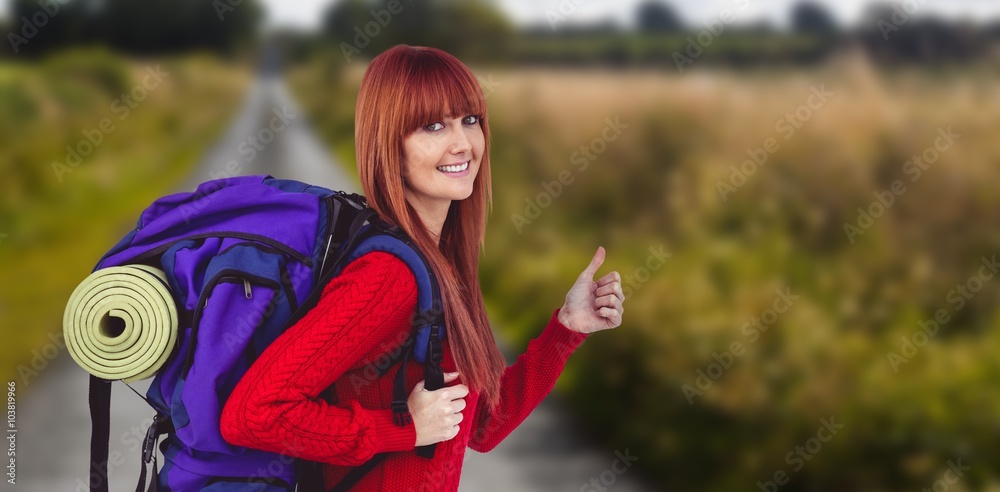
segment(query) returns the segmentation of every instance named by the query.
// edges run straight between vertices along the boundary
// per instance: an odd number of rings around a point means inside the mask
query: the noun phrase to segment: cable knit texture
[[[541,334],[529,343],[526,352],[503,372],[500,404],[491,414],[473,389],[467,397],[459,434],[455,438],[438,444],[432,460],[415,454],[415,424],[395,425],[391,412],[392,385],[398,364],[380,377],[390,354],[398,350],[407,333],[418,301],[415,277],[404,262],[390,253],[378,251],[361,255],[325,286],[318,304],[275,341],[257,359],[226,401],[220,424],[223,437],[231,444],[281,453],[323,463],[326,486],[331,489],[353,466],[360,465],[379,452],[395,452],[371,471],[351,490],[364,491],[457,491],[466,447],[487,453],[511,433],[551,390],[570,355],[587,336],[570,330],[557,320],[557,308]],[[411,360],[407,365],[407,395],[424,376],[422,364]],[[444,372],[457,370],[446,338],[442,366]]]

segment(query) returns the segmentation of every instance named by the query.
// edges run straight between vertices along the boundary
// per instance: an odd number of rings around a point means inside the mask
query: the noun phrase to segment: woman
[[[483,244],[487,206],[491,204],[488,116],[484,96],[472,72],[453,56],[437,49],[399,45],[374,58],[363,77],[356,107],[356,141],[358,169],[367,203],[385,220],[402,228],[422,251],[438,277],[447,328],[442,365],[446,387],[433,391],[424,390],[423,367],[413,360],[407,366],[409,421],[394,423],[390,407],[394,371],[373,379],[371,365],[393,350],[411,329],[410,322],[416,307],[417,282],[406,264],[390,253],[377,251],[359,256],[325,287],[318,305],[264,351],[228,398],[222,417],[222,435],[232,444],[282,453],[322,463],[326,489],[333,487],[350,470],[381,452],[395,452],[364,476],[352,490],[457,490],[466,446],[486,453],[507,436],[551,390],[570,354],[593,332],[621,325],[623,293],[617,271],[592,280],[606,254],[601,247],[542,331],[513,366],[507,367],[491,333],[478,280],[478,253]],[[415,447],[438,443],[432,460],[415,455]],[[318,398],[326,390],[330,402]]]

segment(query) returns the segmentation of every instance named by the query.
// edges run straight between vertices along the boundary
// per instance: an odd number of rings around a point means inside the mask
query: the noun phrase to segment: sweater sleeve
[[[361,255],[325,286],[318,304],[266,348],[237,385],[224,406],[220,425],[223,438],[231,444],[344,466],[360,465],[377,453],[415,449],[416,433],[412,421],[401,427],[394,423],[391,409],[366,409],[355,400],[339,405],[329,404],[318,396],[362,357],[404,325],[408,325],[417,303],[417,287],[414,275],[402,260],[387,252],[376,251]]]
[[[526,350],[513,365],[506,367],[501,378],[500,400],[493,413],[488,410],[484,398],[480,396],[473,421],[475,425],[468,446],[478,452],[485,453],[494,448],[519,425],[553,388],[569,357],[588,335],[572,331],[557,320],[560,307],[554,311],[548,324],[540,335],[529,342]]]

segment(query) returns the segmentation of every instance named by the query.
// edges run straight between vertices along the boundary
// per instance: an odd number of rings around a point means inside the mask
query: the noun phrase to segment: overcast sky
[[[520,24],[536,22],[546,22],[546,11],[558,12],[560,3],[576,6],[575,11],[568,18],[568,22],[590,22],[611,18],[623,23],[632,22],[635,7],[644,0],[497,0],[498,5],[513,19]],[[791,7],[798,0],[676,0],[668,3],[674,6],[687,23],[696,24],[718,17],[724,9],[729,8],[738,13],[738,20],[749,22],[765,18],[779,25],[785,24]],[[985,19],[997,19],[1000,15],[1000,0],[906,0],[919,6],[919,13],[936,14],[952,18],[965,17],[978,20]],[[319,25],[320,13],[331,0],[262,0],[272,12],[272,22],[314,28]],[[820,0],[819,3],[826,5],[841,24],[848,25],[856,22],[866,7],[873,2],[867,0]]]
[[[566,21],[582,23],[612,19],[624,24],[631,22],[635,7],[644,0],[496,0],[497,4],[517,23],[546,23],[546,11],[558,12],[560,4],[571,5],[576,8]],[[716,18],[724,9],[729,8],[738,14],[737,21],[751,22],[765,18],[779,26],[786,24],[789,8],[798,0],[676,0],[670,2],[687,23],[694,25]],[[259,0],[268,11],[268,25],[292,26],[308,29],[318,28],[321,18],[320,14],[332,0]],[[1000,18],[1000,0],[898,0],[920,6],[917,14],[934,14],[952,18],[968,18],[974,20],[994,20]],[[829,8],[831,12],[842,25],[854,24],[871,0],[817,0]],[[6,17],[9,0],[0,0],[0,14]],[[407,2],[420,0],[402,0],[404,7]]]

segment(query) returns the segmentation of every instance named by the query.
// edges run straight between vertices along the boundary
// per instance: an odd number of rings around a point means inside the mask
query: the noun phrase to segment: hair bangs
[[[429,51],[420,51],[410,60],[411,65],[405,86],[403,120],[403,131],[405,136],[422,127],[444,119],[476,115],[485,120],[487,109],[482,90],[474,75],[463,65],[458,62]]]

